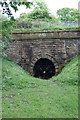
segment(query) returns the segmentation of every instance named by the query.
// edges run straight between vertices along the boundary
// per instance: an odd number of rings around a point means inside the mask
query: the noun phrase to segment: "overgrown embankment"
[[[3,59],[3,63],[2,68],[3,68],[2,73],[3,81],[2,85],[3,89],[3,117],[8,118],[6,117],[19,118],[74,118],[78,117],[78,89],[77,85],[78,79],[78,57],[75,57],[73,60],[66,64],[62,71],[58,76],[54,77],[49,80],[43,80],[35,78],[33,78],[25,71],[19,66],[13,63],[13,62],[6,59]]]

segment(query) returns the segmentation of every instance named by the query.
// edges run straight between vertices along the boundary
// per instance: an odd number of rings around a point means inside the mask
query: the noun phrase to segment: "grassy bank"
[[[49,80],[43,80],[31,77],[27,72],[13,62],[6,59],[3,59],[3,68],[2,73],[3,81],[2,85],[3,89],[3,119],[4,117],[7,118],[77,118],[78,116],[78,89],[77,85],[78,77],[78,57],[75,57],[73,60],[66,64],[62,71],[58,76],[54,77],[53,77]]]

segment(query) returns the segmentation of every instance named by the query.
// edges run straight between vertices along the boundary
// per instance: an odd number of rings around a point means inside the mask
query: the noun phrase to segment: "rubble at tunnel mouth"
[[[35,64],[33,69],[34,77],[44,79],[49,79],[56,74],[55,72],[55,68],[54,63],[50,60],[46,58],[40,58]]]

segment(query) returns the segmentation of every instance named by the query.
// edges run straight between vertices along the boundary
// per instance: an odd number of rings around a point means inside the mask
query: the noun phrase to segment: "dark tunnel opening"
[[[55,67],[52,61],[46,58],[40,58],[35,64],[33,69],[34,77],[40,78],[43,79],[48,79],[55,75]]]

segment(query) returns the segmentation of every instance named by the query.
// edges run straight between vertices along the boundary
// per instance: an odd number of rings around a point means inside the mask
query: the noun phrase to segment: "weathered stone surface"
[[[54,63],[56,71],[56,75],[60,70],[61,72],[62,67],[63,67],[65,62],[69,60],[77,54],[79,53],[78,51],[80,40],[80,31],[53,31],[51,32],[42,32],[26,33],[13,33],[13,40],[15,40],[11,43],[10,44],[9,48],[6,51],[6,52],[9,58],[13,60],[15,62],[22,66],[22,67],[28,71],[33,75],[33,68],[35,63],[41,58],[47,58],[51,60]]]
[[[13,39],[18,40],[36,40],[37,38],[40,39],[46,39],[44,38],[48,39],[49,37],[49,39],[53,38],[51,39],[55,38],[53,39],[63,38],[61,39],[66,38],[67,40],[67,38],[71,39],[69,38],[79,38],[80,36],[79,34],[80,32],[79,30],[75,31],[74,30],[72,31],[57,31],[43,32],[36,32],[30,33],[26,32],[22,33],[24,32],[20,33],[21,32],[17,33],[19,32],[15,33],[13,33]]]

